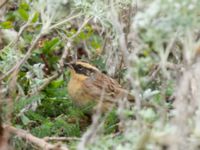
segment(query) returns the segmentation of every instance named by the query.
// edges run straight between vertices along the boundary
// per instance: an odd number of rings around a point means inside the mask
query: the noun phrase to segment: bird
[[[75,103],[79,106],[84,106],[90,103],[94,103],[95,106],[94,109],[97,109],[98,104],[101,102],[100,109],[101,112],[106,112],[110,109],[117,106],[118,103],[120,99],[127,98],[129,102],[130,101],[134,102],[135,100],[134,96],[130,94],[130,92],[122,87],[118,82],[99,70],[98,68],[86,62],[77,60],[79,61],[69,63],[65,63],[70,72],[70,77],[67,88],[68,89],[68,93],[69,95]]]

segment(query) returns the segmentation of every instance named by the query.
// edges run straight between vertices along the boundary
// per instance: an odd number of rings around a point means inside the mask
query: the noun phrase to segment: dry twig
[[[6,0],[2,2],[0,6],[0,9],[3,8],[8,1],[9,0]]]
[[[46,138],[42,138],[46,141],[72,141],[73,140],[78,141],[81,139],[77,137],[44,137]]]
[[[27,141],[36,145],[44,150],[67,150],[69,149],[65,146],[63,146],[59,144],[52,144],[48,143],[43,139],[39,139],[41,138],[36,137],[24,130],[15,128],[16,127],[10,126],[8,126],[8,125],[4,127],[4,129],[9,131],[10,133],[14,134],[19,137],[25,139]]]

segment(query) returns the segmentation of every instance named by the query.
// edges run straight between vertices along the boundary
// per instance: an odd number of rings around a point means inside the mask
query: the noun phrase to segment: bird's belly
[[[76,81],[77,80],[70,80],[68,84],[68,93],[69,95],[72,99],[77,105],[82,106],[86,105],[89,103],[95,102],[94,101],[90,95],[86,94],[88,93],[83,92],[82,88],[82,84],[81,83]]]
[[[102,100],[101,99],[100,97],[95,97],[83,90],[83,87],[82,82],[81,82],[77,80],[70,80],[68,84],[68,93],[69,95],[76,104],[76,105],[81,106],[85,106],[89,104],[89,105],[93,106]],[[105,112],[113,107],[114,105],[113,103],[103,100],[102,99],[103,104],[102,102],[101,108],[100,108],[102,112]],[[96,108],[97,107],[93,108],[96,109]],[[95,89],[90,89],[93,90]]]

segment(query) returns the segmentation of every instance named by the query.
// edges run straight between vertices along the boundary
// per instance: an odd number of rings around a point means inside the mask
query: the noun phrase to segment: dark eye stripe
[[[76,73],[80,74],[84,74],[84,75],[88,76],[92,73],[96,71],[97,70],[91,69],[93,68],[88,68],[79,64],[78,65],[74,64],[72,65],[74,69],[76,72]]]

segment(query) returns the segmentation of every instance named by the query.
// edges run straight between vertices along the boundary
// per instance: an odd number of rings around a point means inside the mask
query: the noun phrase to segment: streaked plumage
[[[108,76],[102,73],[101,72],[100,70],[93,66],[85,62],[78,61],[75,63],[68,64],[69,68],[70,68],[71,76],[70,80],[68,84],[68,92],[71,97],[77,104],[82,106],[87,104],[88,103],[92,102],[99,103],[102,99],[102,106],[101,110],[104,112],[110,108],[111,107],[117,104],[117,101],[125,97],[127,97],[129,101],[134,101],[134,96],[130,95],[128,91],[122,88],[120,84],[116,81]]]

